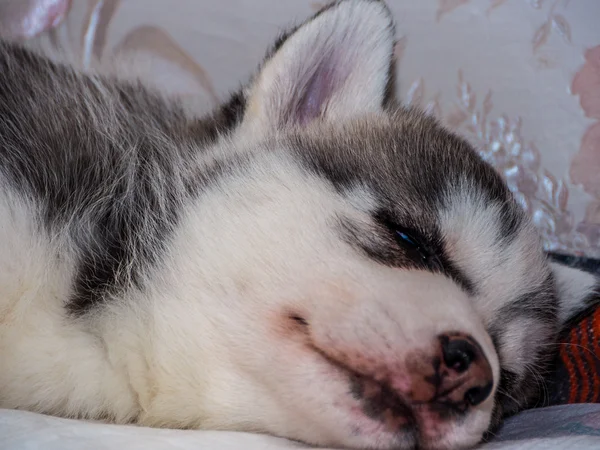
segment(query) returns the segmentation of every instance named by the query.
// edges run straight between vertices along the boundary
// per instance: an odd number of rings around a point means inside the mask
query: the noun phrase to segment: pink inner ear
[[[288,118],[290,122],[303,125],[325,114],[328,103],[336,91],[340,89],[347,76],[346,72],[341,65],[336,64],[338,59],[331,56],[323,59],[319,66],[305,85],[302,95],[293,109],[293,116]]]

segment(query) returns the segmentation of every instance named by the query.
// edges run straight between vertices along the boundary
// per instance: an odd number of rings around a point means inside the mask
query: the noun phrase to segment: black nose
[[[442,339],[442,348],[444,361],[447,367],[452,369],[458,373],[462,373],[466,371],[474,361],[478,350],[472,343],[467,340],[459,339],[449,340],[451,339]]]
[[[491,367],[480,346],[470,335],[459,333],[447,333],[439,336],[441,346],[442,356],[447,372],[445,380],[451,390],[448,395],[449,400],[473,406],[478,405],[486,400],[493,390],[493,376]]]
[[[468,390],[465,394],[465,401],[471,405],[476,406],[483,402],[487,399],[491,392],[493,387],[493,382],[489,382],[484,386],[480,386],[474,387]]]

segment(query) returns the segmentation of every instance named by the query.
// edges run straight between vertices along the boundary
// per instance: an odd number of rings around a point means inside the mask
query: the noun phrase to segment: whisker
[[[518,400],[507,392],[499,388],[498,389],[498,393],[499,393],[507,397],[513,401],[520,409],[521,407],[521,401]]]
[[[542,397],[541,402],[541,407],[548,403],[550,398],[549,391],[546,379],[544,377],[536,367],[531,364],[527,364],[529,365],[525,365],[525,369],[532,375],[539,389],[541,389],[541,393]],[[536,404],[536,406],[540,406],[539,401]]]

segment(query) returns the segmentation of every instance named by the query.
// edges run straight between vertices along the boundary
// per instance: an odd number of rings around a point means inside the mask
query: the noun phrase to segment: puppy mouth
[[[378,430],[398,436],[403,436],[403,440],[414,441],[418,433],[418,424],[415,416],[408,402],[386,383],[376,379],[376,375],[370,374],[353,367],[333,356],[325,349],[316,344],[312,336],[309,323],[302,314],[290,313],[286,315],[298,335],[302,336],[303,344],[311,353],[315,354],[330,367],[347,380],[348,391],[347,395],[359,405],[349,407],[353,412],[378,424]]]
[[[310,349],[322,357],[325,361],[347,377],[349,389],[348,394],[360,404],[360,411],[366,417],[381,424],[386,432],[393,433],[417,433],[418,423],[409,404],[401,396],[385,383],[378,381],[372,376],[361,373],[355,369],[333,358],[313,343],[309,343]]]
[[[450,345],[445,347],[439,339],[432,342],[431,348],[424,346],[404,355],[401,365],[399,359],[390,367],[378,358],[347,349],[338,348],[335,340],[326,335],[324,341],[333,343],[333,347],[324,346],[315,341],[309,322],[300,316],[289,316],[295,325],[295,336],[300,336],[300,344],[336,373],[337,382],[346,383],[347,390],[344,394],[343,408],[351,413],[346,424],[350,428],[352,436],[362,442],[380,445],[384,442],[399,448],[443,448],[450,443],[445,439],[455,428],[464,425],[470,408],[480,403],[471,403],[467,394],[472,390],[472,384],[484,393],[493,388],[486,385],[479,389],[480,377],[475,377],[477,384],[473,384],[468,372],[451,364]],[[472,356],[471,361],[471,370],[479,370],[478,357]],[[453,335],[457,342],[468,341],[462,334]],[[476,437],[473,433],[465,433],[465,439],[470,442]],[[480,441],[485,431],[481,429]]]
[[[386,431],[394,433],[401,432],[416,432],[418,423],[411,409],[403,399],[389,387],[369,377],[364,376],[354,373],[350,373],[351,393],[354,399],[361,402],[363,414],[373,420],[381,423]]]

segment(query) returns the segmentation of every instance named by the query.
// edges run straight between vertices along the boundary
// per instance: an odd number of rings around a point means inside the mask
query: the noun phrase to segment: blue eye
[[[422,240],[414,236],[414,233],[408,231],[402,228],[396,228],[394,231],[398,244],[408,251],[413,255],[418,258],[424,260],[429,260],[433,256],[431,252],[426,245],[424,245]]]
[[[427,264],[438,264],[438,260],[434,245],[429,238],[417,228],[399,224],[388,211],[378,211],[374,217],[376,221],[380,223],[383,227],[387,229],[390,235],[395,241],[397,245],[407,258],[424,262]]]
[[[396,235],[397,235],[399,239],[412,246],[416,247],[420,247],[419,245],[412,237],[405,233],[401,231],[396,231]]]

